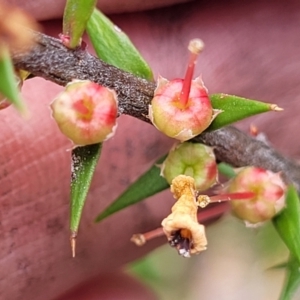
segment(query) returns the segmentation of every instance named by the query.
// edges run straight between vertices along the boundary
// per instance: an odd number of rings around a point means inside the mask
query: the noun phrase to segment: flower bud
[[[253,192],[254,196],[248,200],[239,201],[241,200],[230,201],[234,214],[239,218],[246,221],[247,224],[251,225],[263,222],[271,219],[285,206],[285,194],[286,186],[281,178],[279,173],[276,173],[256,167],[246,167],[241,170],[229,183],[226,190],[231,193],[248,192]]]
[[[66,86],[65,91],[59,94],[55,100],[51,104],[52,114],[58,125],[62,133],[72,140],[75,145],[86,145],[99,143],[113,136],[116,127],[117,109],[118,109],[117,96],[114,91],[89,81],[84,81],[74,80]]]
[[[189,45],[189,49],[191,53],[190,59],[186,74],[185,79],[176,79],[169,81],[161,77],[158,78],[158,85],[154,93],[154,97],[149,106],[149,118],[156,128],[168,136],[183,141],[188,140],[199,134],[205,130],[220,111],[213,109],[206,89],[200,77],[192,80],[196,60],[203,47],[202,41],[198,40],[192,40]]]
[[[212,148],[199,143],[185,142],[174,147],[169,153],[167,157],[163,163],[161,167],[161,175],[171,184],[173,179],[179,175],[183,175],[190,176],[195,179],[195,186],[198,191],[203,191],[209,188],[213,185],[218,181],[218,174],[216,160]]]

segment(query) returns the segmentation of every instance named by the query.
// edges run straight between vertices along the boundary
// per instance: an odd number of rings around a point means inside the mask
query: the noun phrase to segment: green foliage
[[[291,300],[294,294],[300,285],[300,265],[298,260],[296,259],[291,255],[289,261],[286,265],[286,267],[287,273],[284,287],[281,293],[280,298],[279,300]]]
[[[248,99],[236,96],[224,94],[214,94],[209,96],[213,107],[215,109],[223,110],[223,112],[217,115],[217,116],[208,128],[209,131],[218,129],[225,126],[238,121],[254,115],[274,110],[274,107],[278,107],[276,105],[262,102]]]
[[[142,175],[133,183],[110,205],[101,213],[97,217],[95,221],[98,222],[111,215],[129,206],[139,202],[155,194],[168,188],[170,186],[164,178],[160,176],[160,169],[156,164],[160,164],[164,160],[165,156],[159,159],[156,163]]]
[[[77,232],[78,230],[82,212],[86,198],[92,179],[95,169],[101,153],[102,145],[101,143],[99,144],[90,145],[86,146],[78,147],[72,150],[72,162],[71,185],[71,211],[70,228],[72,232]]]
[[[282,211],[282,212],[273,218],[273,223],[277,231],[288,248],[294,257],[298,260],[300,265],[300,207],[299,198],[295,187],[290,186],[286,193],[286,207]]]
[[[115,25],[112,23],[102,14],[98,10],[94,9],[87,26],[87,30],[96,50],[98,56],[107,62],[120,68],[133,73],[138,76],[149,79],[152,78],[152,71],[143,59],[125,34],[116,29]],[[72,232],[77,232],[83,208],[91,182],[95,168],[100,156],[102,144],[96,144],[88,146],[78,147],[72,151],[72,162],[73,168],[71,190],[71,219],[70,224]],[[95,1],[68,1],[65,12],[64,22],[66,22],[66,30],[74,30],[74,41],[80,39],[85,26],[78,25],[77,22],[81,24],[85,21],[86,16],[90,13]],[[79,9],[79,4],[84,7],[81,13],[74,10]],[[148,190],[143,187],[144,191]]]
[[[104,61],[121,69],[131,73],[139,77],[150,80],[153,78],[152,70],[142,57],[130,40],[127,35],[123,32],[106,17],[99,10],[95,9],[87,24],[87,31],[98,57]]]
[[[24,103],[21,98],[18,85],[16,81],[16,76],[12,62],[9,53],[8,49],[3,45],[0,50],[0,78],[1,76],[0,85],[0,96],[2,95],[7,98],[7,100],[11,102],[21,114],[26,114],[26,108]]]
[[[85,30],[87,22],[91,15],[96,4],[96,0],[67,0],[65,7],[63,19],[63,34],[70,37],[70,41],[68,46],[72,49],[77,48],[75,47],[80,46],[81,42],[81,38]]]
[[[290,186],[287,191],[286,196],[286,206],[282,212],[277,216],[273,219],[273,223],[277,231],[288,248],[291,252],[290,259],[286,266],[287,274],[285,284],[280,297],[280,300],[289,300],[300,285],[300,271],[299,273],[300,265],[300,207],[299,198],[296,189],[292,186]]]

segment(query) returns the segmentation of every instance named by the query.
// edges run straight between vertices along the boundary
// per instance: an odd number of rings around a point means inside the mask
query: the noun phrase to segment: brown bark
[[[71,50],[63,46],[60,40],[37,32],[35,36],[36,43],[29,53],[25,54],[21,52],[13,54],[14,65],[18,68],[23,69],[28,71],[35,76],[39,76],[56,83],[60,85],[65,85],[73,79],[89,80],[113,89],[117,92],[119,103],[119,114],[127,114],[147,122],[148,106],[153,96],[155,87],[155,83],[136,77],[129,73],[112,66],[93,56],[83,49]],[[230,126],[213,132],[204,133],[194,139],[213,147],[218,160],[229,163],[236,167],[251,165],[257,166],[277,172],[282,172],[287,181],[292,182],[300,192],[300,166],[296,163],[284,157],[271,147],[265,143],[248,136],[236,128]]]

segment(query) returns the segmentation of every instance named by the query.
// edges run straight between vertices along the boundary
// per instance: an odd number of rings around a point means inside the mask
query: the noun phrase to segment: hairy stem
[[[14,63],[17,68],[26,70],[35,76],[39,76],[56,83],[60,85],[65,85],[73,79],[90,80],[97,83],[115,90],[118,95],[119,105],[119,114],[127,114],[147,122],[148,106],[153,97],[154,90],[156,86],[154,82],[149,82],[108,64],[97,58],[80,48],[73,50],[64,47],[60,40],[48,36],[40,33],[35,33],[36,44],[32,47],[31,51],[26,53],[18,52],[13,53],[13,59]],[[300,193],[300,166],[294,162],[284,157],[271,147],[260,141],[248,136],[234,127],[229,126],[216,131],[204,133],[194,139],[197,141],[213,147],[218,160],[223,161],[238,167],[250,165],[256,166],[276,172],[281,172],[287,181],[294,183]]]

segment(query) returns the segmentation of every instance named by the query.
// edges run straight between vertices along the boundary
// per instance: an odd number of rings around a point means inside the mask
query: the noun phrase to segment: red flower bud
[[[241,170],[229,183],[226,190],[231,193],[244,192],[252,192],[255,194],[251,199],[242,201],[238,200],[230,201],[234,214],[238,217],[246,221],[250,225],[266,221],[274,217],[285,205],[285,195],[286,185],[281,178],[280,174],[276,173],[256,167],[246,167]]]
[[[116,124],[117,110],[118,106],[116,93],[112,90],[89,81],[83,81],[75,80],[68,84],[63,92],[59,94],[55,100],[51,104],[52,114],[58,125],[62,133],[72,140],[75,145],[86,145],[98,143],[104,141],[112,136],[116,128]]]
[[[186,74],[185,79],[176,79],[169,81],[161,77],[158,78],[158,85],[154,93],[154,97],[149,106],[149,118],[156,128],[164,133],[168,136],[175,138],[181,141],[185,141],[190,139],[204,131],[220,111],[213,110],[207,91],[202,81],[201,76],[192,81],[193,72],[197,57],[203,48],[203,44],[201,40],[192,40],[189,45],[189,49],[191,53],[190,59]]]
[[[218,174],[216,160],[212,148],[199,143],[185,142],[174,147],[169,153],[167,157],[163,163],[161,167],[161,175],[166,178],[166,179],[170,185],[173,179],[179,175],[185,175],[194,178],[195,182],[195,186],[198,191],[203,191],[209,188],[213,185],[218,181]]]

